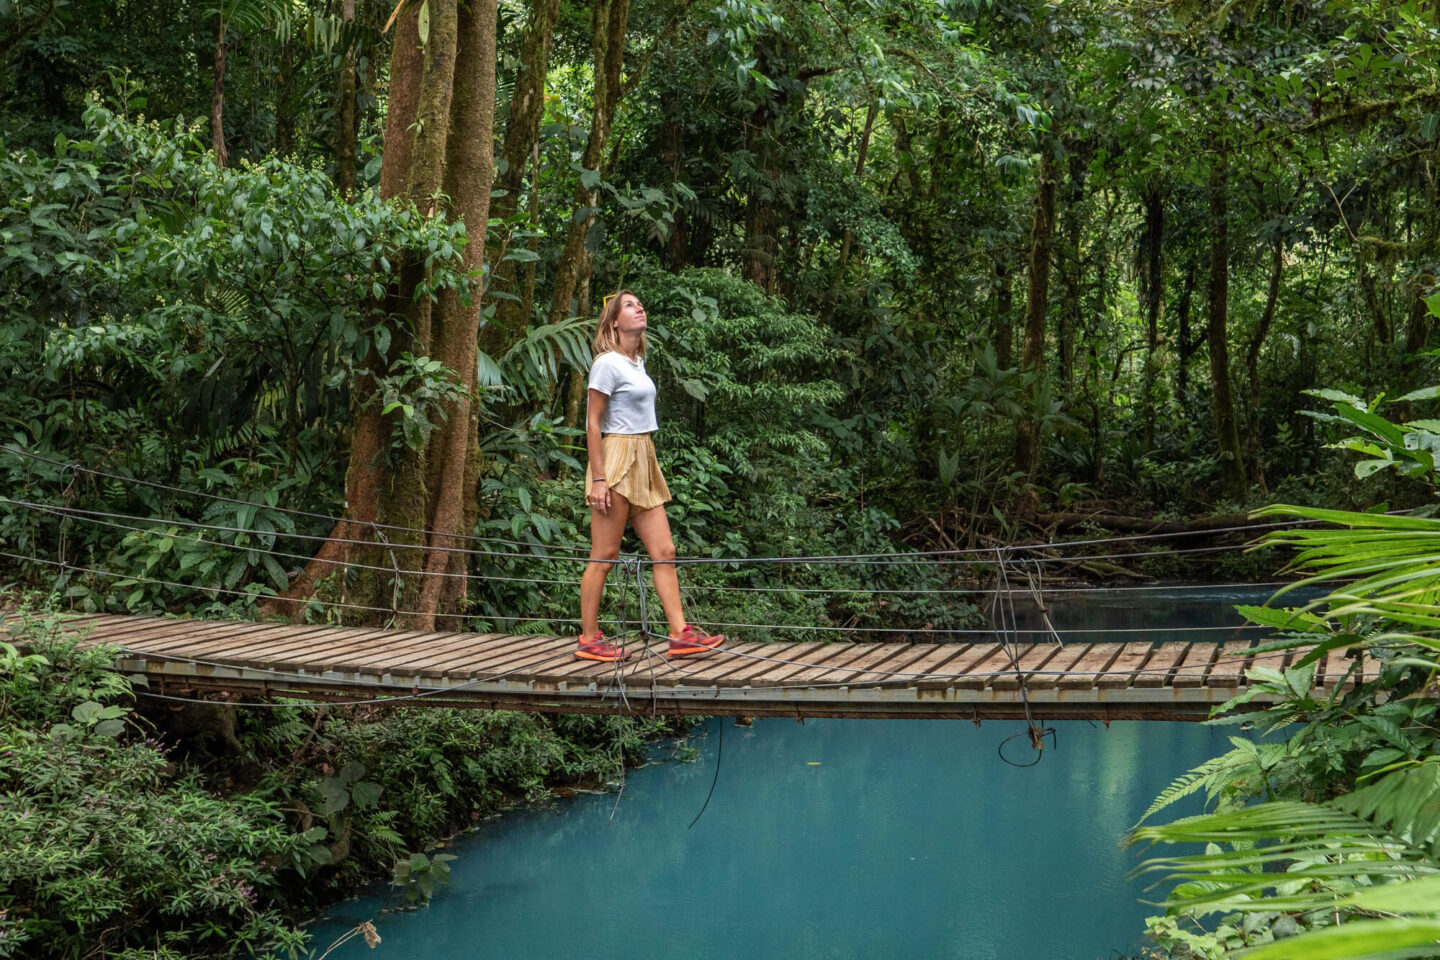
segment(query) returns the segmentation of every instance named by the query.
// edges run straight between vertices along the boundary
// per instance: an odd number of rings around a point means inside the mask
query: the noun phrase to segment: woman
[[[588,381],[586,500],[591,508],[591,559],[581,579],[581,629],[575,653],[577,659],[610,662],[626,660],[631,652],[605,640],[598,628],[598,616],[605,580],[618,555],[627,523],[633,526],[652,560],[654,585],[669,625],[669,657],[698,655],[719,648],[725,637],[706,634],[684,621],[674,558],[676,552],[663,506],[671,497],[657,461],[651,435],[657,428],[655,409],[656,387],[644,369],[647,318],[644,307],[632,292],[623,290],[605,300],[593,344],[594,359]]]

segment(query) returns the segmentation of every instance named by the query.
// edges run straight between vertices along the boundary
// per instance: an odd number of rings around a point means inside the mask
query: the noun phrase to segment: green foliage
[[[1255,668],[1249,689],[1220,710],[1237,706],[1263,693],[1278,700],[1261,714],[1275,730],[1300,726],[1285,744],[1258,744],[1232,737],[1233,750],[1178,779],[1146,812],[1146,818],[1186,794],[1205,788],[1214,810],[1202,815],[1133,830],[1133,841],[1205,844],[1205,853],[1148,858],[1140,872],[1160,872],[1174,884],[1165,903],[1170,916],[1152,921],[1151,932],[1165,947],[1221,958],[1238,946],[1256,947],[1245,957],[1323,958],[1432,955],[1437,932],[1436,900],[1425,895],[1440,872],[1440,729],[1432,685],[1440,664],[1440,618],[1435,613],[1440,571],[1433,520],[1419,517],[1360,514],[1276,506],[1261,513],[1323,521],[1331,527],[1301,527],[1271,533],[1265,541],[1297,548],[1293,566],[1306,575],[1295,587],[1336,580],[1342,583],[1308,604],[1292,609],[1241,608],[1252,621],[1280,631],[1263,649],[1299,651],[1292,668]],[[1434,483],[1434,464],[1419,470],[1400,429],[1348,395],[1327,392],[1342,419],[1380,439],[1341,443],[1380,464],[1409,463],[1403,471]],[[1338,682],[1323,700],[1312,693],[1317,661],[1350,650],[1357,658],[1348,692]],[[1214,932],[1190,929],[1177,918],[1229,913]],[[1375,662],[1368,677],[1359,670],[1364,661]]]
[[[0,402],[7,443],[231,497],[242,503],[205,502],[197,520],[230,530],[87,524],[72,543],[97,566],[136,575],[130,580],[65,579],[57,587],[86,609],[148,610],[177,603],[212,615],[245,608],[244,599],[284,589],[288,576],[274,556],[279,536],[296,532],[294,518],[272,508],[341,486],[334,420],[348,416],[350,386],[373,354],[389,355],[406,332],[378,307],[404,258],[424,258],[430,266],[417,297],[470,283],[458,273],[464,228],[362,194],[349,203],[337,197],[323,171],[275,160],[221,170],[185,124],[140,122],[92,101],[86,113],[88,140],[57,139],[51,156],[27,150],[0,159],[0,329]],[[383,404],[409,412],[396,420],[396,447],[420,442],[441,402],[455,392],[454,379],[436,360],[406,355],[394,359],[380,392]],[[21,509],[0,509],[0,537],[21,550],[61,540],[57,518]],[[0,451],[0,466],[15,490],[55,480],[56,470]],[[165,500],[142,491],[140,503],[113,500],[116,489],[81,486],[91,505],[155,515],[166,511]],[[139,577],[217,588],[231,593],[173,592]]]
[[[59,635],[52,621],[24,618],[11,631],[33,653],[17,656],[13,644],[1,644],[0,699],[0,850],[0,957],[63,957],[88,956],[98,947],[116,958],[244,956],[274,943],[300,943],[272,901],[277,864],[288,861],[298,842],[275,805],[245,795],[226,800],[212,795],[194,775],[177,770],[158,741],[125,735],[131,717],[129,681],[109,667],[112,654],[104,649],[80,650]]]

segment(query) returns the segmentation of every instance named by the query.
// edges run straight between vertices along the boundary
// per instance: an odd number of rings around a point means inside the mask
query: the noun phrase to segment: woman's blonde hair
[[[620,349],[618,333],[616,329],[616,320],[622,304],[623,296],[637,296],[627,289],[622,289],[605,298],[599,317],[596,331],[592,344],[593,355],[597,357],[604,353]],[[642,358],[646,356],[647,345],[645,333],[641,332],[638,351]]]

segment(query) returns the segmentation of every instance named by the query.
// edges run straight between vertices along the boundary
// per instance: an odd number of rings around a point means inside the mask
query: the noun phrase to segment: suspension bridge
[[[632,644],[636,656],[622,665],[571,660],[574,637],[380,630],[96,614],[65,618],[61,624],[87,644],[112,648],[122,669],[146,675],[148,694],[183,699],[206,693],[353,703],[390,702],[545,712],[584,712],[805,717],[1200,720],[1246,685],[1245,670],[1260,664],[1284,668],[1295,651],[1256,652],[1252,640],[1009,642],[990,636],[968,642],[738,642],[699,659],[667,660],[663,642]],[[1316,696],[1349,687],[1375,668],[1373,659],[1358,663],[1337,649],[1315,671]]]
[[[873,587],[826,588],[785,582],[767,586],[710,585],[701,590],[924,597],[989,607],[989,626],[861,627],[831,623],[787,624],[702,622],[732,635],[725,647],[701,657],[669,660],[647,617],[642,558],[622,557],[617,617],[607,622],[634,653],[628,662],[612,664],[573,661],[574,636],[563,618],[486,613],[474,615],[492,631],[439,632],[90,613],[63,617],[58,626],[84,644],[112,649],[121,668],[146,677],[143,695],[174,700],[316,701],[339,704],[405,703],[533,711],[808,717],[1199,720],[1246,688],[1251,667],[1290,667],[1296,651],[1263,649],[1268,629],[1242,623],[1072,629],[1053,623],[1047,599],[1057,594],[1139,593],[1154,587],[1056,588],[1043,585],[1047,564],[1234,551],[1244,546],[1163,547],[1183,534],[1167,533],[1039,545],[837,557],[681,558],[681,564],[757,565],[769,571],[847,564],[896,575]],[[132,589],[148,584],[212,600],[225,596],[255,600],[255,593],[211,583],[185,583],[97,566],[66,553],[67,529],[84,524],[211,551],[233,551],[255,566],[260,553],[271,562],[308,560],[313,553],[279,552],[279,541],[324,541],[258,517],[336,519],[127,477],[66,463],[61,476],[82,474],[235,507],[230,524],[126,514],[34,499],[0,498],[1,506],[58,524],[54,556],[40,556],[38,532],[31,537],[29,554],[0,550],[0,559],[52,569],[59,590],[83,577]],[[526,564],[579,565],[589,562],[582,549],[476,536],[474,579],[577,589],[574,577],[539,576]],[[1375,661],[1335,650],[1315,666],[1313,695],[1322,698],[1374,677]],[[982,565],[994,581],[991,587],[906,586],[922,566]],[[389,610],[334,600],[310,602],[311,609],[403,615],[398,596]],[[412,547],[385,544],[392,563],[369,569],[407,575],[398,552]],[[1273,523],[1218,531],[1252,533]],[[1269,702],[1263,693],[1246,705],[1253,710]],[[1121,552],[1085,553],[1121,544]],[[7,447],[7,452],[59,463]],[[335,561],[349,571],[366,565]]]

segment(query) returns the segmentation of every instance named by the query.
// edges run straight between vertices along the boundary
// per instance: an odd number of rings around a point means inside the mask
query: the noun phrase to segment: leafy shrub
[[[195,775],[179,772],[156,740],[128,736],[130,681],[109,667],[109,650],[79,650],[43,621],[26,624],[18,631],[32,653],[20,654],[13,644],[0,642],[0,851],[0,957],[68,958],[92,955],[97,948],[116,958],[241,956],[276,942],[300,942],[265,894],[299,842],[274,806],[251,796],[222,800],[208,793]]]

